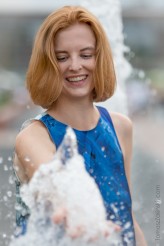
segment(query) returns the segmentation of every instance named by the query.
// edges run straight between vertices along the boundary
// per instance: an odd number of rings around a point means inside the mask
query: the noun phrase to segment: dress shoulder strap
[[[98,109],[102,117],[106,119],[105,120],[109,122],[111,125],[112,123],[112,127],[113,125],[112,120],[110,115],[107,109],[103,107],[99,106],[97,106]]]
[[[114,125],[111,117],[109,112],[106,108],[99,106],[97,106],[98,109],[100,113],[102,118],[107,122],[108,122],[113,131],[114,134],[116,138],[116,140],[120,148],[121,150],[121,148],[118,138]]]

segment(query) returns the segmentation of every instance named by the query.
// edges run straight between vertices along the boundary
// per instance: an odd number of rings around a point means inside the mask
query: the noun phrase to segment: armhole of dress
[[[17,173],[16,169],[16,165],[14,163],[14,159],[16,154],[15,151],[15,147],[13,151],[13,157],[12,158],[13,162],[12,160],[13,164],[13,173],[14,171],[16,185],[18,186],[22,185],[22,182]],[[22,125],[19,131],[20,132],[27,127],[32,123],[34,119],[29,119],[25,121]]]
[[[47,127],[41,119],[45,114],[46,113],[43,113],[38,115],[34,118],[32,118],[25,121],[22,125],[19,131],[20,132],[27,127],[33,122],[35,121],[39,121],[45,126],[50,137],[53,142],[54,144],[54,142],[49,131]],[[13,156],[13,169],[15,177],[15,181],[18,186],[22,185],[22,182],[19,177],[16,171],[16,167],[14,163],[15,152],[15,148],[14,147]]]
[[[120,145],[118,137],[115,129],[114,124],[111,117],[109,112],[106,108],[98,106],[98,107],[100,111],[100,113],[102,113],[106,119],[111,125],[116,138],[116,140],[118,144],[118,145],[122,152],[122,150],[121,145]]]
[[[46,129],[52,142],[55,146],[57,148],[56,144],[48,127],[48,126],[43,119],[43,117],[47,115],[47,114],[48,113],[44,112],[38,115],[34,118],[28,120],[24,122],[22,126],[20,131],[22,130],[31,124],[32,122],[37,121],[41,122]]]
[[[55,145],[56,151],[58,147],[57,144],[55,143],[55,141],[51,133],[51,132],[48,127],[44,120],[42,119],[42,117],[39,119],[37,118],[34,119],[40,121],[44,126],[45,127],[49,135],[49,136],[52,142]],[[42,116],[44,116],[43,114]],[[45,114],[46,115],[46,114]]]

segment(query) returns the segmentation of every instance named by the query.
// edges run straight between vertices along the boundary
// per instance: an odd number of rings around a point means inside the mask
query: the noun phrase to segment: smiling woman
[[[75,11],[73,7],[64,7],[64,9],[59,9],[56,13],[49,15],[41,27],[36,37],[33,49],[32,55],[27,73],[27,86],[30,92],[32,98],[35,103],[45,108],[49,108],[57,99],[61,92],[63,86],[61,82],[62,80],[59,64],[61,64],[58,59],[61,58],[55,53],[56,49],[55,44],[59,38],[65,34],[67,39],[69,30],[73,28],[70,27],[79,21],[80,27],[85,25],[86,27],[82,34],[79,29],[78,34],[76,32],[78,28],[75,29],[73,33],[78,42],[81,36],[83,43],[81,42],[81,46],[79,52],[86,55],[82,50],[88,48],[88,44],[93,49],[94,47],[95,67],[93,72],[94,88],[93,97],[94,101],[103,101],[112,96],[114,92],[116,81],[114,68],[112,56],[107,37],[97,18],[87,11],[83,12],[82,9],[77,7]],[[71,43],[73,47],[75,44],[74,39],[70,35],[68,41],[67,46]],[[84,42],[89,32],[92,40],[88,40],[84,47]],[[63,14],[63,11],[69,11],[69,16]],[[60,41],[64,46],[64,41],[61,37]],[[68,50],[64,50],[67,54],[68,57]],[[64,34],[60,31],[64,29]],[[58,41],[56,45],[60,45]],[[46,91],[44,90],[46,85]]]
[[[19,193],[20,182],[29,182],[35,172],[42,163],[46,163],[52,160],[64,137],[68,125],[73,129],[77,139],[78,150],[85,160],[85,167],[89,174],[95,179],[103,199],[106,212],[106,219],[112,221],[111,225],[116,231],[120,225],[121,231],[122,245],[136,245],[136,239],[140,246],[146,245],[143,235],[132,213],[132,204],[130,190],[130,168],[132,144],[132,125],[130,120],[126,117],[120,114],[108,111],[102,107],[95,107],[94,102],[102,101],[109,98],[113,95],[116,83],[115,73],[111,51],[107,37],[98,19],[84,8],[76,6],[66,6],[54,12],[49,16],[45,20],[37,34],[27,74],[27,87],[34,102],[35,103],[47,109],[44,113],[32,120],[18,135],[16,139],[15,150],[15,159],[14,164],[16,168],[19,181],[17,182],[18,202],[20,206],[25,207],[26,213],[18,211],[17,224],[22,230],[21,234],[26,233],[27,220],[30,213],[22,202]],[[67,232],[67,214],[62,215],[60,210],[58,216],[58,222],[63,222]],[[80,236],[77,228],[74,230],[78,232],[76,236]]]

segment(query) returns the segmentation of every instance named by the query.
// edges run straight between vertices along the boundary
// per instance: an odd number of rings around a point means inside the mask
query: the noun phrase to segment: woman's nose
[[[79,60],[80,59],[72,58],[70,63],[69,70],[76,71],[80,70],[82,67],[82,65]]]

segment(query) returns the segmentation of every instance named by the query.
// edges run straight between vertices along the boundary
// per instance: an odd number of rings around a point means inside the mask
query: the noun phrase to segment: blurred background
[[[162,201],[164,180],[164,106],[164,0],[158,0],[154,1],[146,0],[121,0],[122,8],[123,30],[125,39],[124,42],[130,48],[130,52],[126,53],[126,57],[133,67],[133,71],[126,83],[126,91],[128,102],[129,115],[133,122],[134,126],[134,145],[132,167],[133,208],[138,221],[150,246],[157,245],[164,245],[164,219],[162,216],[164,212]],[[15,137],[19,131],[21,124],[27,119],[36,115],[41,109],[32,104],[25,89],[24,83],[26,70],[30,56],[35,33],[45,17],[55,9],[54,1],[48,1],[41,0],[35,2],[31,0],[24,2],[17,0],[12,3],[10,0],[4,2],[0,1],[0,246],[8,245],[13,231],[15,214],[14,209],[15,191],[12,167],[12,156],[14,148]],[[160,222],[157,218],[157,211],[160,216]],[[156,240],[159,233],[160,233],[160,241]]]

